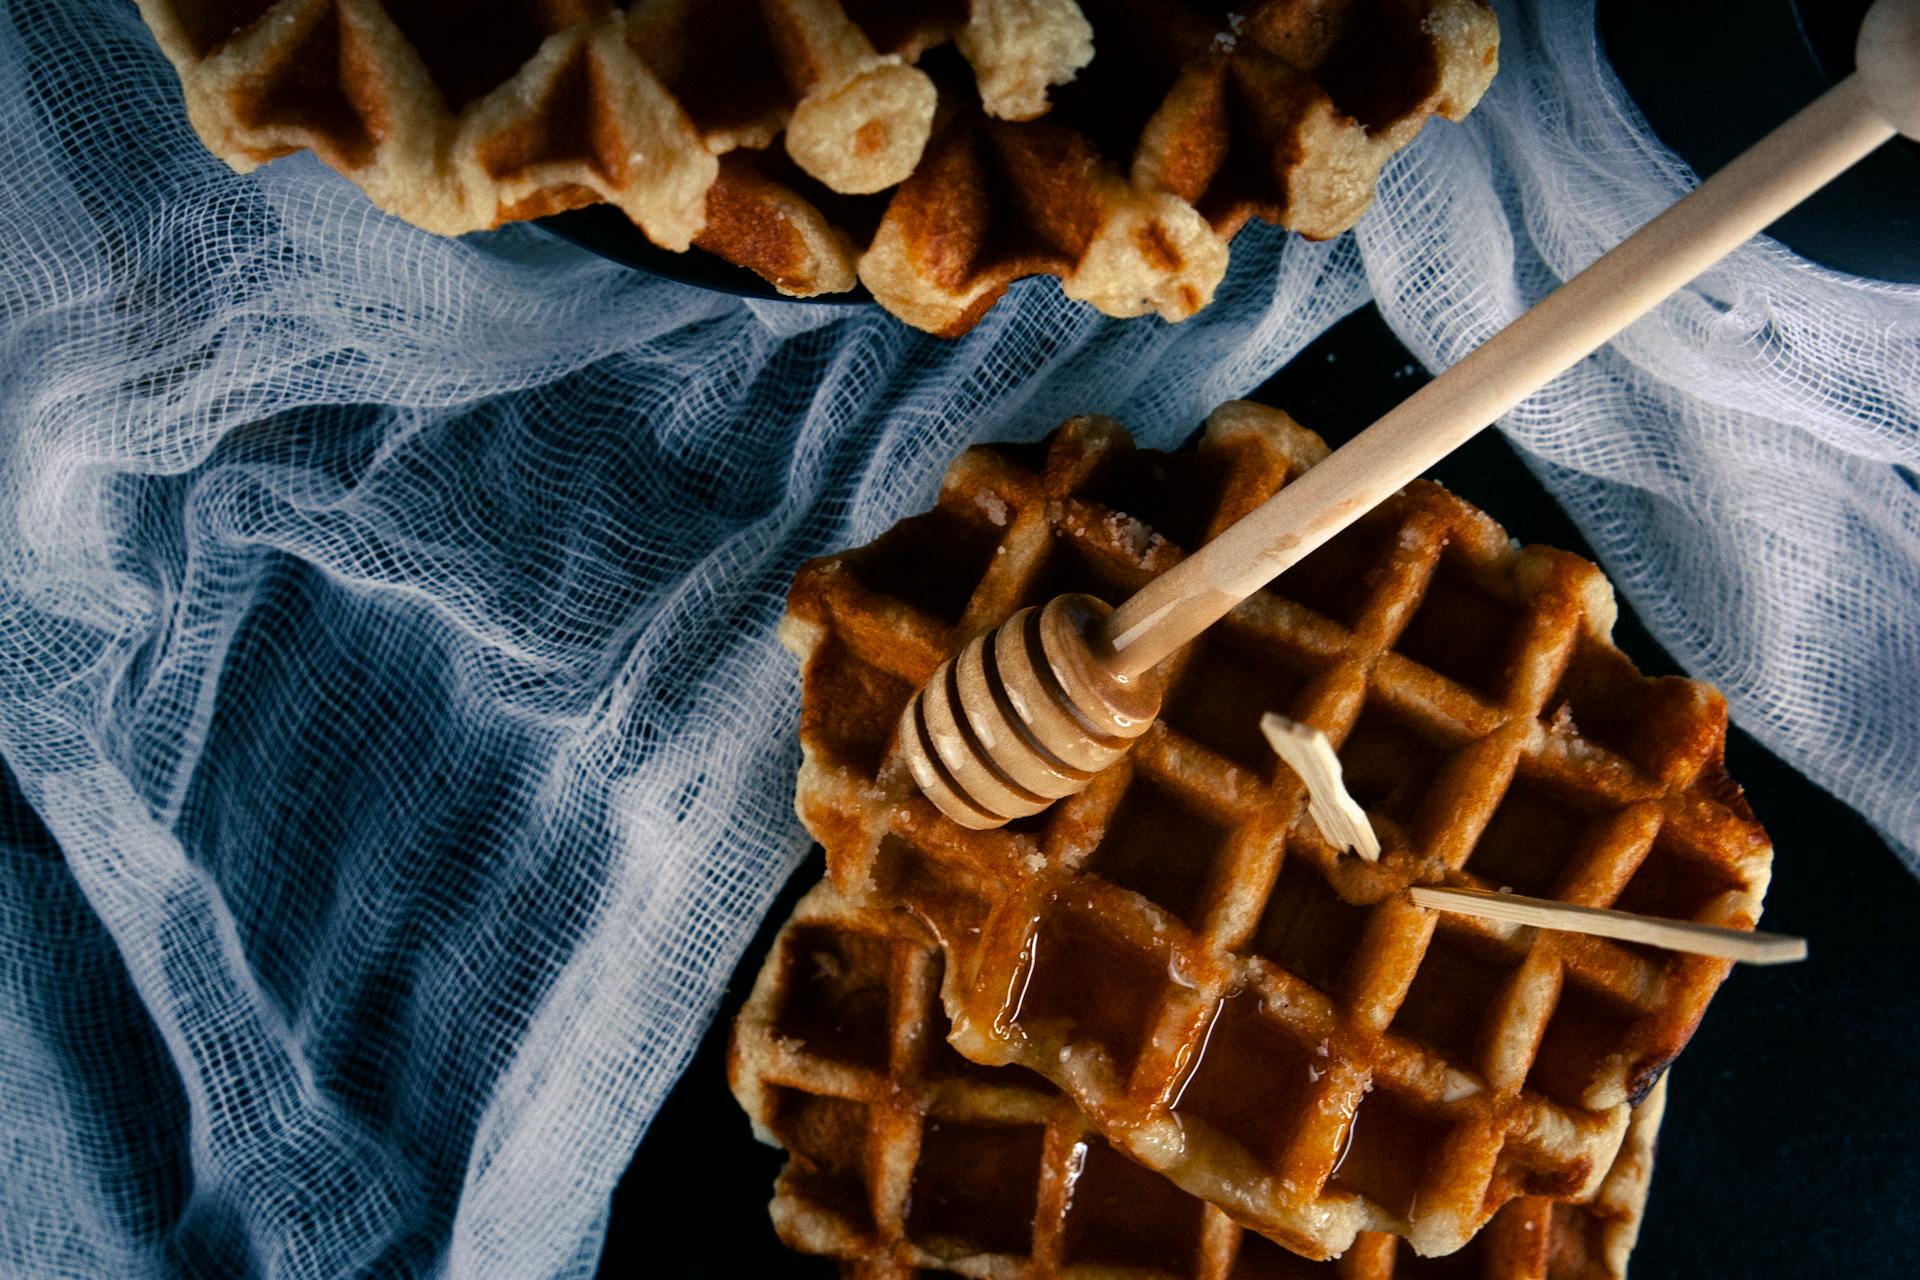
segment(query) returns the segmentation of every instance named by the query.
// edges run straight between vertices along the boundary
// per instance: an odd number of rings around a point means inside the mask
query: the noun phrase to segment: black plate
[[[577,246],[644,273],[709,290],[745,297],[779,302],[836,305],[868,305],[874,300],[861,285],[847,292],[797,298],[783,294],[760,276],[698,249],[678,254],[654,245],[619,209],[602,203],[536,220],[540,228]]]
[[[1777,846],[1765,924],[1810,939],[1811,960],[1791,967],[1735,970],[1675,1070],[1646,1221],[1631,1271],[1638,1280],[1736,1276],[1751,1280],[1843,1274],[1851,1280],[1913,1276],[1912,1229],[1920,1210],[1920,1035],[1920,984],[1913,980],[1913,940],[1920,936],[1920,885],[1863,821],[1738,730],[1729,737],[1729,765]],[[766,1208],[782,1154],[756,1143],[724,1080],[726,1033],[781,920],[824,871],[817,849],[793,877],[734,976],[714,1025],[640,1147],[614,1197],[601,1280],[643,1276],[749,1275],[831,1280],[833,1265],[785,1251],[773,1234]],[[1370,308],[1333,328],[1256,393],[1338,445],[1427,379]],[[1435,477],[1503,523],[1518,538],[1591,553],[1568,518],[1499,435],[1489,431],[1436,467]],[[1623,604],[1615,639],[1645,672],[1674,672],[1675,666]]]

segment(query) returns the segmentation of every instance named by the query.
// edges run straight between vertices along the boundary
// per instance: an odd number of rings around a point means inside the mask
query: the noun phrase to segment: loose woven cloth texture
[[[125,0],[15,0],[0,19],[0,607],[0,1275],[586,1277],[595,1266],[613,1184],[702,1031],[753,926],[806,843],[790,808],[798,680],[773,635],[787,579],[804,557],[865,541],[931,498],[945,462],[974,438],[1036,436],[1073,412],[1113,412],[1151,447],[1177,445],[1213,403],[1251,389],[1336,319],[1373,298],[1430,365],[1451,361],[1691,183],[1621,101],[1579,5],[1506,5],[1501,77],[1466,127],[1433,126],[1393,165],[1359,234],[1320,245],[1250,230],[1213,307],[1181,326],[1104,320],[1032,281],[957,345],[917,335],[873,310],[744,303],[637,276],[524,228],[446,242],[393,221],[305,156],[237,179],[187,129],[174,77]],[[1504,424],[1596,543],[1619,584],[1691,673],[1725,686],[1741,724],[1867,814],[1911,858],[1920,847],[1920,505],[1920,293],[1838,277],[1756,244]]]

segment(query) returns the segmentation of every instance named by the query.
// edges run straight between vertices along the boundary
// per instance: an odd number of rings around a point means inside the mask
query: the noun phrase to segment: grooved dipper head
[[[971,639],[955,658],[943,664],[902,713],[901,738],[906,762],[918,786],[941,811],[965,828],[985,830],[1040,811],[1058,799],[1076,792],[1124,753],[1157,716],[1163,691],[1157,672],[1131,677],[1113,676],[1095,643],[1096,628],[1111,608],[1093,596],[1069,595],[1017,613],[997,629]]]

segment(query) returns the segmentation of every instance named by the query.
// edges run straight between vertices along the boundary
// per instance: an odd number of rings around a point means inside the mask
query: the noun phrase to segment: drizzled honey
[[[922,1280],[936,1274],[1017,1275],[1026,1280],[1057,1280],[1091,1267],[1191,1280],[1617,1280],[1638,1219],[1658,1101],[1636,1113],[1635,1131],[1595,1204],[1574,1206],[1529,1196],[1511,1202],[1461,1251],[1440,1259],[1420,1258],[1395,1236],[1362,1233],[1339,1262],[1312,1262],[1234,1224],[1226,1215],[1136,1162],[1096,1132],[1072,1102],[1038,1075],[1018,1067],[983,1068],[960,1057],[945,1041],[951,1029],[937,992],[944,971],[938,944],[906,913],[855,906],[823,884],[804,897],[777,942],[737,1023],[728,1067],[735,1091],[762,1133],[789,1152],[775,1189],[773,1219],[783,1239],[798,1249],[841,1260],[848,1276],[869,1280]],[[1255,1118],[1261,1090],[1238,1075],[1250,1060],[1242,1039],[1265,1020],[1253,994],[1225,999],[1174,1111],[1201,1125],[1286,1127]],[[1333,1120],[1345,1125],[1331,1179],[1394,1203],[1418,1177],[1394,1159],[1409,1120],[1390,1096],[1360,1090],[1338,1096],[1358,1106]],[[886,1051],[877,1064],[869,1052],[876,993]],[[1311,1061],[1303,1070],[1303,1099],[1319,1081]]]

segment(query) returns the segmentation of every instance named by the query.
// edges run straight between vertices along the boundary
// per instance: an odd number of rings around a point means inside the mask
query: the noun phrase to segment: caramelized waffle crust
[[[968,330],[1014,279],[1039,274],[1058,276],[1066,293],[1116,317],[1153,313],[1177,322],[1208,303],[1227,265],[1226,243],[1252,217],[1322,240],[1349,229],[1369,204],[1382,165],[1436,114],[1458,121],[1479,101],[1495,70],[1499,28],[1481,0],[1266,0],[1232,8],[1170,0],[1081,0],[1098,51],[1091,64],[1054,94],[1051,112],[1026,124],[991,120],[950,79],[924,161],[891,198],[857,265],[859,277],[882,304],[918,327],[951,336]]]
[[[139,0],[141,12],[182,77],[191,119],[208,147],[242,172],[279,155],[306,148],[360,185],[381,207],[436,233],[454,234],[603,201],[620,206],[657,245],[683,251],[706,224],[705,199],[720,170],[716,156],[785,139],[784,150],[834,191],[874,190],[910,173],[931,123],[934,89],[907,61],[925,47],[953,36],[953,3],[906,0],[863,28],[833,0],[496,0],[472,6],[445,0]],[[876,49],[869,29],[888,43]]]
[[[139,0],[141,11],[182,78],[190,117],[207,146],[239,170],[306,148],[363,187],[379,206],[436,233],[454,234],[603,201],[619,206],[654,243],[677,252],[696,244],[800,297],[851,289],[859,279],[896,315],[935,333],[964,333],[1015,278],[1043,273],[1108,314],[1183,318],[1208,301],[1227,264],[1226,240],[1251,216],[1322,238],[1348,228],[1366,206],[1382,162],[1436,113],[1456,120],[1474,105],[1494,71],[1497,25],[1481,0],[1275,0],[1224,7],[1173,0],[500,0],[473,7],[442,0]]]
[[[1427,912],[1408,900],[1415,883],[1488,887],[1743,929],[1756,923],[1772,851],[1723,767],[1725,704],[1711,688],[1678,678],[1644,678],[1610,642],[1613,596],[1598,569],[1568,552],[1513,545],[1488,517],[1429,482],[1412,484],[1232,613],[1166,668],[1169,692],[1157,724],[1082,793],[998,831],[967,832],[938,814],[907,778],[894,734],[908,696],[970,637],[1061,591],[1122,599],[1322,457],[1326,446],[1278,411],[1233,402],[1215,411],[1197,448],[1171,455],[1137,450],[1111,421],[1076,418],[1041,445],[971,449],[950,469],[937,507],[859,550],[813,562],[797,575],[782,636],[803,664],[799,816],[825,847],[831,878],[849,898],[910,908],[934,930],[946,958],[943,994],[957,1049],[972,1061],[1028,1067],[1066,1092],[1107,1142],[1304,1256],[1337,1256],[1364,1230],[1405,1235],[1424,1256],[1453,1252],[1514,1197],[1590,1195],[1616,1153],[1629,1113],[1692,1034],[1728,962]],[[1256,722],[1273,709],[1325,731],[1385,848],[1377,865],[1335,853],[1304,818],[1304,788],[1263,743]]]
[[[1115,1152],[1060,1092],[1027,1071],[978,1067],[951,1050],[938,989],[942,959],[935,941],[905,912],[854,906],[825,882],[806,894],[778,936],[736,1024],[729,1057],[730,1082],[761,1138],[791,1153],[777,1183],[771,1211],[781,1238],[793,1248],[840,1260],[846,1276],[860,1280],[908,1280],[928,1273],[1044,1280],[1068,1275],[1209,1280],[1409,1280],[1444,1275],[1489,1280],[1617,1280],[1624,1275],[1644,1205],[1665,1082],[1635,1111],[1627,1142],[1593,1202],[1576,1206],[1533,1197],[1512,1201],[1461,1253],[1438,1263],[1420,1258],[1394,1236],[1363,1233],[1339,1262],[1303,1261]]]

